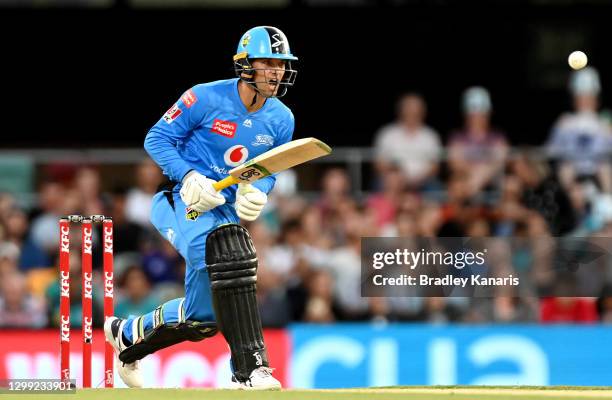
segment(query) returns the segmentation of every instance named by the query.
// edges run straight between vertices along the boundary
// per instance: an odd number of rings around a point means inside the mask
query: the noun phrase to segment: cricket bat
[[[219,191],[232,185],[240,183],[251,183],[265,177],[317,158],[331,154],[331,148],[323,142],[315,138],[310,137],[291,141],[270,150],[236,167],[229,171],[229,176],[213,184],[214,189]]]

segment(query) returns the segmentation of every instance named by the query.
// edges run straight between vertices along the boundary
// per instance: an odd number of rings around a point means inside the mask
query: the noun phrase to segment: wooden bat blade
[[[305,138],[292,141],[272,149],[264,153],[229,171],[229,175],[235,179],[228,179],[229,177],[213,185],[217,191],[229,186],[235,183],[250,183],[258,180],[266,176],[285,170],[314,159],[330,154],[332,150],[327,144],[315,138]]]

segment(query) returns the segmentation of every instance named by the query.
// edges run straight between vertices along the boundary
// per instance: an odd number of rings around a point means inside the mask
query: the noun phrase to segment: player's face
[[[255,71],[254,81],[261,93],[267,97],[270,97],[276,95],[280,86],[281,81],[285,72],[285,61],[277,59],[258,59],[253,60],[252,65]]]

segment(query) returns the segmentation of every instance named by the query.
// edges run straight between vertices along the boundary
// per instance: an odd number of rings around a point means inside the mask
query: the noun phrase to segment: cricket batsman
[[[215,182],[227,176],[229,170],[262,153],[291,140],[294,128],[293,113],[279,100],[293,84],[297,73],[290,64],[298,59],[292,55],[286,36],[276,27],[260,26],[248,30],[239,41],[234,61],[237,78],[196,85],[184,93],[147,134],[144,145],[145,149],[173,183],[173,187],[155,194],[150,220],[160,233],[173,245],[186,261],[185,297],[168,301],[146,315],[124,319],[113,317],[106,320],[104,328],[107,339],[112,343],[119,360],[117,364],[120,377],[129,387],[141,387],[143,383],[139,360],[156,351],[184,341],[200,341],[221,331],[231,350],[232,386],[242,389],[280,389],[281,385],[271,374],[256,298],[257,255],[248,231],[239,224],[239,220],[252,221],[259,216],[275,183],[273,174],[250,184],[240,184],[218,192],[212,187]]]

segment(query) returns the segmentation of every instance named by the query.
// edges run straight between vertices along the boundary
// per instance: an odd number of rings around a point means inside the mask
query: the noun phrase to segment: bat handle
[[[217,191],[220,191],[232,185],[240,183],[240,180],[239,180],[231,175],[213,184],[213,188]]]

